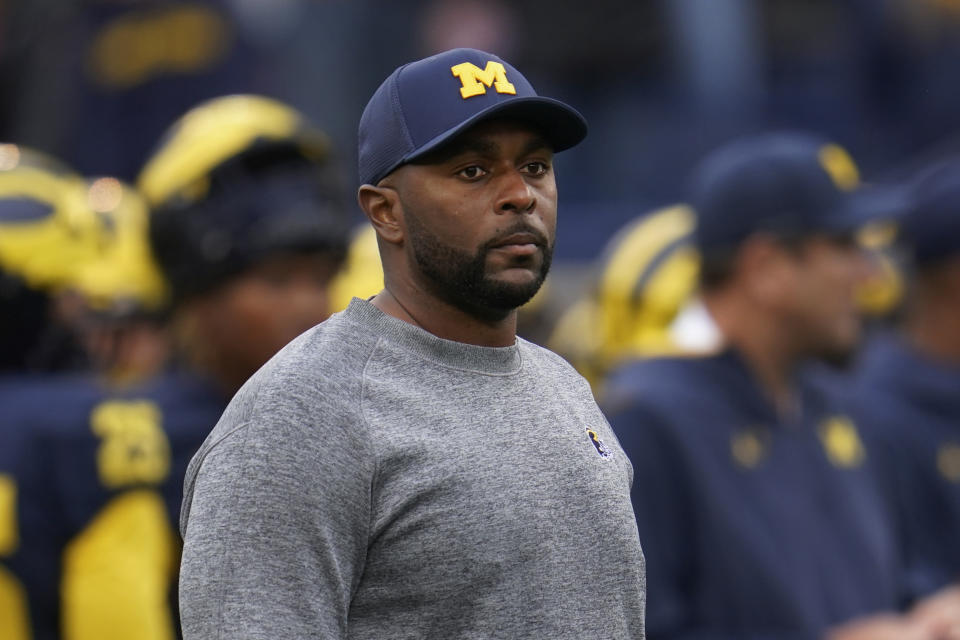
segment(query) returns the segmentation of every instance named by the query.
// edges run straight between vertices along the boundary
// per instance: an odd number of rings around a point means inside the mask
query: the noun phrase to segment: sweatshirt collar
[[[389,315],[385,313],[368,301],[354,297],[343,314],[348,320],[366,326],[385,340],[434,363],[457,369],[493,375],[507,375],[517,373],[520,369],[522,362],[519,346],[521,339],[517,339],[513,345],[505,347],[487,347],[452,341],[440,338],[419,327]]]

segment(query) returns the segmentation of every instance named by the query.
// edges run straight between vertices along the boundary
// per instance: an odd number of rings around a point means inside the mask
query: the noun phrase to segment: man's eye
[[[474,165],[461,169],[458,173],[459,176],[470,180],[476,179],[482,177],[486,173],[483,169],[475,165]]]
[[[548,165],[545,163],[537,161],[538,162],[531,162],[526,165],[526,171],[530,174],[534,176],[540,176],[545,174],[548,170]]]

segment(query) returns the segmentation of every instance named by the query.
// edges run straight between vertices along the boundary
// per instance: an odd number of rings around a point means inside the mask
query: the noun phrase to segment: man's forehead
[[[467,137],[478,137],[491,136],[503,133],[514,133],[525,134],[530,137],[540,140],[546,146],[550,146],[546,138],[535,124],[522,120],[504,117],[487,119],[479,122],[470,127],[451,140]]]
[[[503,152],[506,144],[515,144],[511,139],[520,144],[520,153],[529,153],[533,151],[544,150],[552,151],[552,146],[539,130],[533,125],[520,121],[505,119],[493,119],[476,124],[429,153],[411,161],[411,164],[423,165],[443,163],[462,154],[472,152],[493,155]]]

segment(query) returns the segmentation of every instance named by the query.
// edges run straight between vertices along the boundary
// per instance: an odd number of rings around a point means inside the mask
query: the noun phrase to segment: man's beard
[[[552,259],[553,246],[543,234],[526,224],[522,220],[480,246],[474,254],[445,244],[425,227],[407,207],[406,212],[407,230],[417,267],[427,277],[431,292],[452,305],[473,315],[493,319],[505,317],[509,312],[523,305],[537,293],[547,276]],[[542,260],[535,278],[529,282],[520,284],[499,281],[486,274],[487,254],[504,238],[517,233],[533,233],[539,238],[537,243],[541,251]]]
[[[854,363],[861,347],[862,335],[858,339],[847,343],[834,343],[820,346],[813,355],[816,359],[834,369],[843,370],[849,369]]]
[[[865,327],[861,318],[856,334],[843,336],[830,336],[825,329],[818,332],[810,328],[814,320],[797,318],[793,325],[793,332],[796,337],[806,340],[799,348],[802,359],[809,361],[815,361],[837,370],[845,370],[850,368],[855,362],[865,338]]]

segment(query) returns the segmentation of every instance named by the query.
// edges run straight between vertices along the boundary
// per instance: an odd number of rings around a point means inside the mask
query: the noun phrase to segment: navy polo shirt
[[[862,427],[865,438],[876,452],[877,468],[897,518],[907,563],[909,597],[921,597],[960,579],[960,367],[936,362],[920,353],[899,337],[885,333],[872,341],[858,363],[853,382],[853,411]]]
[[[610,383],[611,397],[618,406],[608,406],[608,417],[635,468],[632,500],[648,565],[648,638],[815,639],[831,626],[864,614],[896,608],[899,594],[899,566],[889,518],[868,468],[869,460],[854,423],[840,412],[811,374],[797,376],[800,404],[795,418],[780,419],[742,359],[732,350],[717,355],[640,361],[615,372]]]

